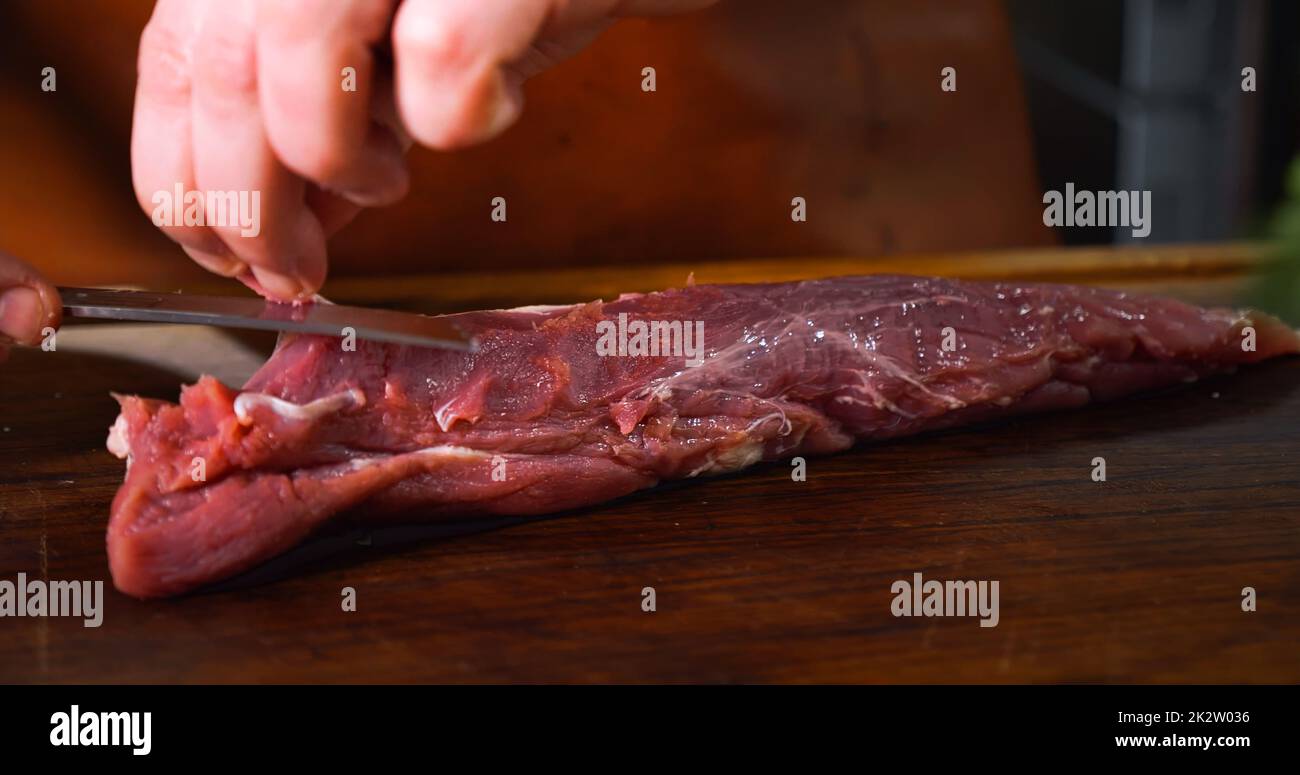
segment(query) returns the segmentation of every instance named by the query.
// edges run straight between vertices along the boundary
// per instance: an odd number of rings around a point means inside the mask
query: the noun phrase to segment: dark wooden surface
[[[792,482],[787,465],[768,465],[725,478],[676,484],[580,512],[507,525],[478,523],[325,539],[223,589],[174,600],[139,602],[107,589],[103,627],[84,629],[79,619],[0,619],[0,679],[6,682],[701,681],[1153,681],[1300,681],[1300,359],[1286,359],[1167,394],[868,447],[809,462],[807,482]],[[0,372],[0,578],[108,579],[103,537],[108,507],[123,466],[102,449],[115,410],[109,390],[174,398],[181,375],[146,363],[152,343],[143,336],[119,356],[21,351]],[[893,618],[890,584],[920,571],[929,579],[999,579],[1001,624],[989,630],[970,618]],[[1238,284],[1222,267],[1198,275],[1173,252],[1131,255],[1104,283],[1171,289],[1186,296],[1224,296]],[[597,295],[609,277],[552,285],[534,275],[526,302]],[[486,297],[531,284],[518,275],[481,290]],[[1080,254],[1041,255],[1043,267],[1080,265]],[[450,306],[466,305],[467,283],[445,282]],[[1013,260],[997,259],[983,271],[1034,274]],[[357,612],[340,611],[340,589],[357,589]],[[1258,612],[1241,612],[1241,589],[1258,590]],[[1090,460],[1107,460],[1108,482],[1092,482]],[[641,611],[641,589],[657,591],[657,612]],[[793,269],[811,276],[843,266],[806,263]],[[1183,267],[1180,280],[1160,279],[1160,267]],[[373,282],[351,288],[357,298],[378,293]]]

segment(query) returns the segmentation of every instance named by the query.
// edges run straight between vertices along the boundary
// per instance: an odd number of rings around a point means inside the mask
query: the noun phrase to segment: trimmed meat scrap
[[[1298,333],[1269,316],[1081,287],[980,283],[902,276],[866,276],[770,285],[700,286],[579,305],[468,313],[461,318],[481,344],[476,354],[362,342],[349,352],[339,337],[285,336],[266,365],[239,391],[206,377],[183,389],[179,404],[123,396],[108,448],[128,461],[126,478],[113,503],[107,542],[112,575],[119,590],[142,598],[172,595],[236,574],[288,549],[345,511],[355,521],[428,520],[467,514],[533,515],[601,502],[671,479],[733,471],[763,461],[841,451],[860,440],[888,438],[1027,412],[1066,408],[1189,381],[1282,354],[1300,352]]]

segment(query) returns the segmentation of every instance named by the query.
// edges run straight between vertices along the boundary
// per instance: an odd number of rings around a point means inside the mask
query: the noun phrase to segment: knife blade
[[[453,316],[431,316],[414,313],[315,302],[303,305],[269,302],[259,298],[206,296],[129,290],[59,287],[64,312],[71,317],[202,325],[337,336],[343,336],[350,330],[360,339],[472,352],[477,349],[474,339],[457,326]]]

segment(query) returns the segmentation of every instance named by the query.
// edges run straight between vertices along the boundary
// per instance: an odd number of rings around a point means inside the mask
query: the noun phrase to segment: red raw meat
[[[112,575],[119,590],[142,598],[172,595],[238,573],[290,548],[346,509],[362,521],[433,519],[466,514],[534,515],[600,502],[670,479],[733,471],[761,461],[844,450],[857,440],[887,438],[1025,412],[1065,408],[1183,382],[1300,349],[1297,333],[1267,315],[1223,309],[1203,310],[1174,301],[1079,287],[973,283],[900,276],[868,276],[772,285],[697,286],[582,305],[468,313],[462,320],[482,345],[474,354],[361,342],[346,352],[339,337],[285,336],[267,364],[238,392],[207,376],[182,391],[180,405],[126,396],[108,448],[128,460],[127,478],[114,500],[107,542]],[[626,328],[615,338],[636,347],[635,321],[683,321],[683,332],[703,328],[704,362],[688,368],[685,354],[605,355],[621,315]],[[1245,326],[1255,327],[1255,349],[1243,348]],[[191,476],[201,458],[205,482]]]

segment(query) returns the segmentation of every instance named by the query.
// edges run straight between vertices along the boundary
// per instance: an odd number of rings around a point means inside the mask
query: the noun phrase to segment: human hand
[[[522,81],[587,44],[617,17],[686,11],[707,6],[714,0],[159,0],[141,39],[132,142],[133,185],[142,208],[196,261],[215,273],[240,278],[269,297],[292,301],[312,296],[326,276],[326,239],[366,207],[391,204],[405,196],[410,181],[404,155],[412,141],[437,149],[453,149],[491,139],[516,120],[522,109]],[[227,218],[185,223],[182,201],[160,210],[178,188],[185,192],[243,192],[242,206],[256,204],[256,226]],[[353,91],[346,88],[345,68],[354,68]]]

